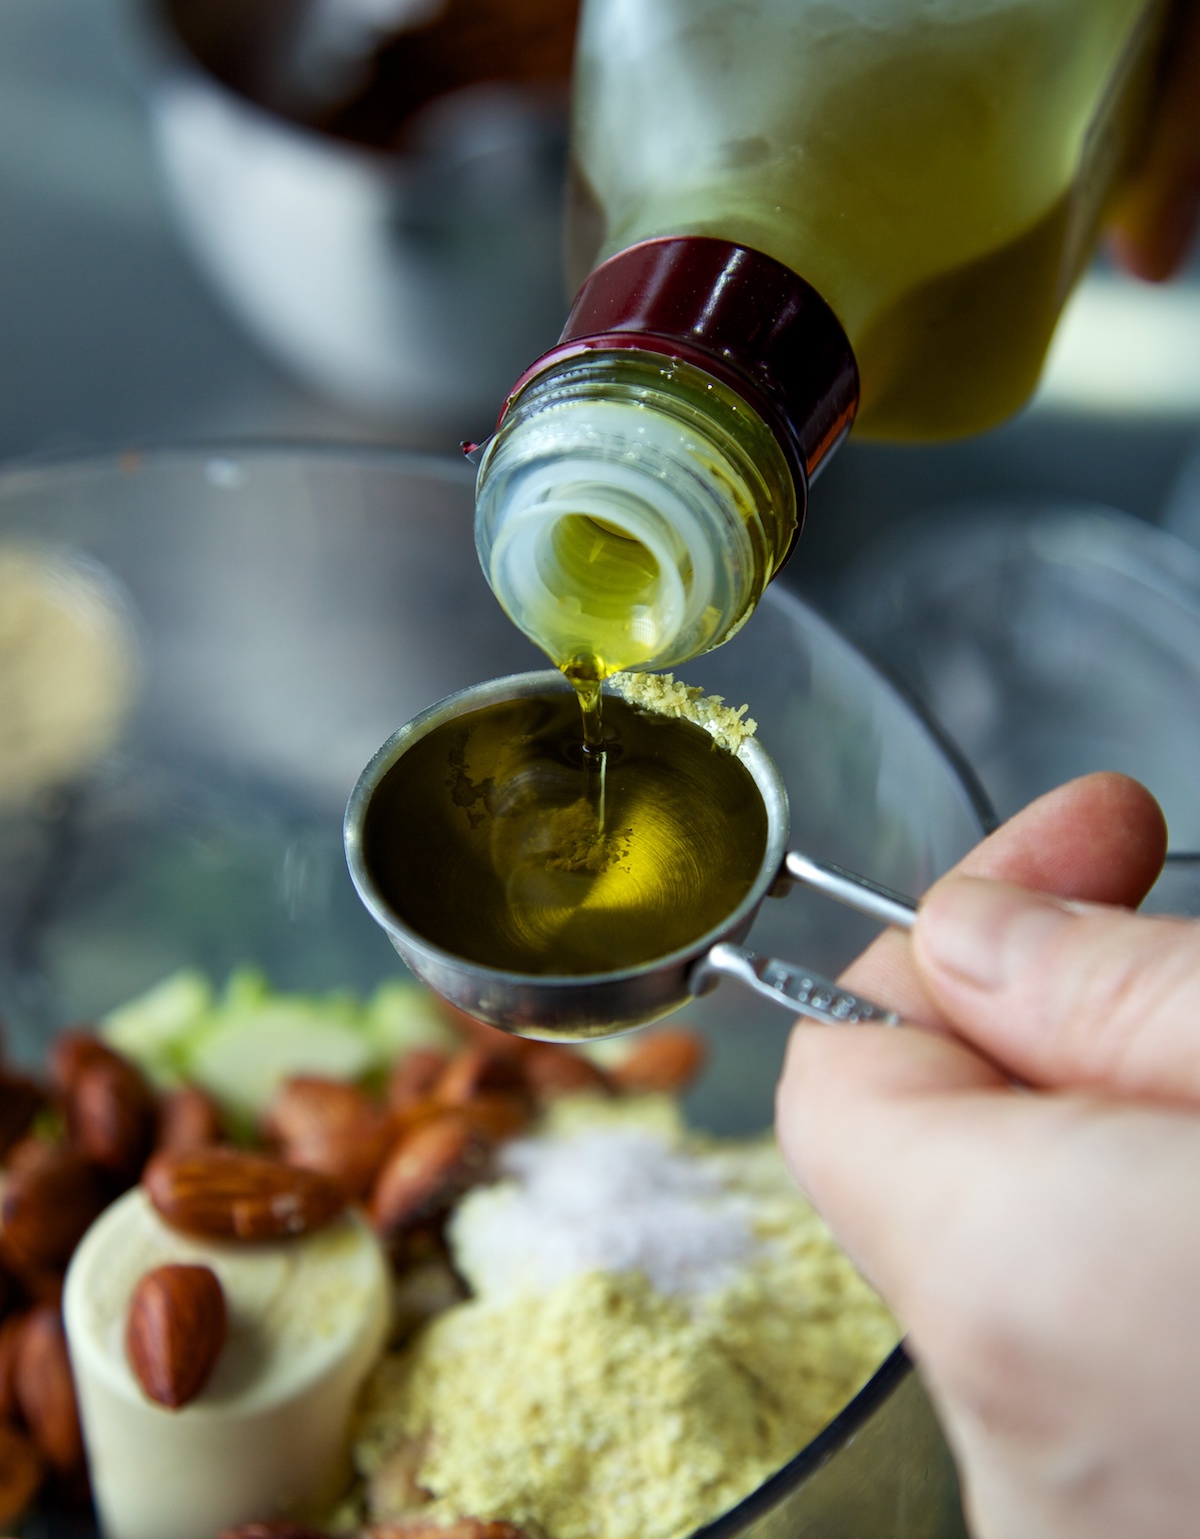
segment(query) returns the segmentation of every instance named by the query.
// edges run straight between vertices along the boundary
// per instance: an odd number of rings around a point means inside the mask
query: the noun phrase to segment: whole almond
[[[449,1109],[432,1095],[412,1101],[405,1109],[392,1111],[391,1116],[394,1142],[421,1124],[443,1117]]]
[[[54,1136],[44,1136],[39,1133],[31,1133],[16,1142],[9,1151],[4,1163],[6,1172],[31,1171],[52,1164],[65,1146],[61,1138]]]
[[[538,1100],[549,1100],[564,1095],[589,1092],[606,1094],[611,1088],[608,1078],[602,1069],[578,1051],[563,1044],[531,1043],[532,1050],[521,1061],[526,1080]]]
[[[157,1108],[155,1098],[144,1078],[131,1064],[114,1055],[94,1059],[76,1073],[66,1093],[67,1128],[72,1142],[85,1156],[120,1183],[129,1184],[137,1178],[154,1145],[157,1131]]]
[[[700,1033],[685,1027],[663,1027],[641,1038],[624,1059],[610,1071],[610,1079],[619,1092],[630,1094],[681,1091],[700,1074],[707,1057],[707,1045]]]
[[[198,1087],[185,1086],[165,1093],[160,1102],[157,1149],[164,1152],[183,1153],[213,1146],[221,1142],[224,1135],[223,1119],[216,1102]]]
[[[52,1085],[62,1094],[67,1094],[82,1071],[101,1062],[126,1064],[128,1061],[102,1041],[95,1033],[85,1028],[73,1028],[58,1033],[52,1038],[47,1056],[47,1064]]]
[[[24,1076],[0,1070],[0,1159],[27,1133],[37,1113],[46,1103],[45,1093],[34,1081]]]
[[[5,1252],[24,1277],[23,1268],[51,1270],[64,1267],[79,1240],[107,1202],[110,1195],[97,1169],[76,1151],[47,1143],[36,1156],[8,1170],[0,1206]]]
[[[464,1049],[449,1062],[433,1086],[433,1097],[447,1106],[461,1106],[483,1092],[520,1096],[528,1095],[527,1087],[522,1070],[523,1060],[477,1046]]]
[[[483,1092],[455,1108],[475,1128],[490,1141],[501,1142],[518,1134],[528,1127],[532,1117],[532,1106],[525,1097],[508,1094]]]
[[[77,1403],[60,1311],[50,1306],[39,1306],[26,1317],[17,1346],[15,1372],[16,1396],[23,1418],[39,1451],[56,1471],[65,1474],[82,1468],[84,1455]]]
[[[16,1367],[17,1349],[26,1317],[21,1314],[10,1314],[0,1324],[0,1424],[12,1421],[19,1412],[16,1391]]]
[[[45,1477],[45,1466],[42,1458],[32,1441],[12,1426],[0,1424],[0,1524],[6,1528],[23,1514],[39,1491]]]
[[[172,1411],[185,1405],[205,1388],[226,1340],[227,1320],[224,1294],[216,1274],[206,1265],[166,1264],[144,1274],[134,1288],[126,1324],[126,1351],[135,1376],[148,1397]]]
[[[389,1077],[386,1096],[388,1107],[395,1114],[404,1115],[415,1105],[430,1097],[434,1087],[449,1063],[448,1055],[434,1048],[418,1047],[410,1050],[396,1063]]]
[[[215,1238],[263,1241],[296,1237],[324,1226],[340,1214],[345,1204],[341,1191],[327,1178],[276,1159],[225,1148],[211,1148],[181,1154],[161,1153],[154,1155],[143,1172],[142,1183],[154,1207],[166,1223],[184,1232]]]
[[[487,1155],[487,1142],[462,1113],[448,1112],[436,1119],[419,1125],[400,1139],[389,1155],[373,1188],[370,1207],[372,1221],[379,1232],[389,1237],[439,1211],[483,1174]]]
[[[394,1137],[392,1119],[359,1088],[343,1081],[310,1077],[297,1077],[285,1082],[270,1105],[264,1123],[264,1131],[278,1143],[279,1153],[289,1164],[319,1172],[335,1182],[348,1198],[362,1197],[369,1190]]]

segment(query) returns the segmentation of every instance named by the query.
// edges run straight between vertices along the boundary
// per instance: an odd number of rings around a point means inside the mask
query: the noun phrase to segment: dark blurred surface
[[[125,11],[115,0],[6,0],[0,8],[0,403],[0,458],[18,457],[163,440],[257,436],[379,438],[381,429],[320,402],[285,378],[246,341],[198,278],[174,233],[158,183],[141,107],[131,81]]]
[[[138,95],[127,0],[6,0],[0,11],[0,417],[0,460],[145,442],[286,437],[405,443],[452,449],[456,434],[351,413],[322,401],[286,376],[248,341],[196,273],[169,220]],[[878,532],[933,505],[968,498],[1041,499],[1052,496],[1106,503],[1157,520],[1200,427],[1200,279],[1194,270],[1189,283],[1149,292],[1105,274],[1093,279],[1071,315],[1044,396],[1023,418],[979,440],[937,448],[898,449],[850,444],[815,489],[808,529],[785,580],[825,607],[834,607],[835,582],[852,555]]]

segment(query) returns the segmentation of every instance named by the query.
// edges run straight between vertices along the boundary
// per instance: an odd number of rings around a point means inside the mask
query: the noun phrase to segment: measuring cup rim
[[[694,962],[752,918],[779,877],[791,827],[787,790],[774,762],[755,737],[744,741],[736,755],[750,774],[762,798],[767,818],[767,837],[758,873],[745,897],[719,924],[684,946],[635,967],[592,973],[521,973],[497,968],[442,948],[401,919],[382,898],[366,864],[363,835],[369,802],[389,771],[412,745],[451,718],[504,701],[572,689],[557,668],[500,677],[461,689],[428,706],[405,723],[382,744],[361,773],[348,800],[343,828],[346,859],[352,881],[363,905],[389,936],[399,936],[406,947],[454,968],[471,970],[514,987],[593,987],[637,979]]]

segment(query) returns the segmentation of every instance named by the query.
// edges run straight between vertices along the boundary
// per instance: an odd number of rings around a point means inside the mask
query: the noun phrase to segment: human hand
[[[850,970],[849,986],[897,1007],[915,1027],[796,1027],[778,1097],[779,1140],[798,1180],[902,1321],[959,1462],[969,1520],[978,1539],[1192,1539],[1200,1510],[1200,1225],[1194,1221],[1200,1182],[1200,925],[1142,918],[1109,906],[1138,903],[1158,872],[1166,840],[1161,814],[1147,792],[1120,776],[1091,776],[1044,797],[988,839],[927,896],[912,939],[890,931]],[[1058,894],[1065,905],[1021,889]]]
[[[1173,274],[1185,260],[1200,221],[1200,0],[1177,0],[1173,21],[1174,30],[1145,153],[1116,208],[1110,228],[1110,244],[1118,263],[1137,276],[1158,281]]]

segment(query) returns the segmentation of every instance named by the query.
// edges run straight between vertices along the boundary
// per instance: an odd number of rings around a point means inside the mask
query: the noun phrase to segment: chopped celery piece
[[[375,1062],[387,1065],[414,1047],[423,1046],[454,1048],[461,1040],[448,1023],[434,997],[422,985],[407,981],[389,981],[379,985],[365,1005],[364,1024],[371,1041]]]
[[[353,1080],[360,1078],[376,1062],[370,1038],[361,1027],[332,1016],[317,1002],[294,996],[276,996],[261,1004],[225,1008],[189,1053],[184,1072],[237,1117],[248,1118],[261,1114],[280,1085],[291,1076],[306,1074]]]
[[[145,993],[110,1012],[101,1023],[101,1034],[110,1045],[136,1062],[156,1081],[169,1082],[178,1078],[177,1065],[189,1039],[210,1016],[214,1001],[213,990],[205,977],[195,970],[182,970],[171,975]]]
[[[237,969],[229,976],[222,994],[221,1003],[223,1010],[236,1010],[252,1008],[271,999],[272,993],[269,981],[262,971],[253,967],[245,966]]]

